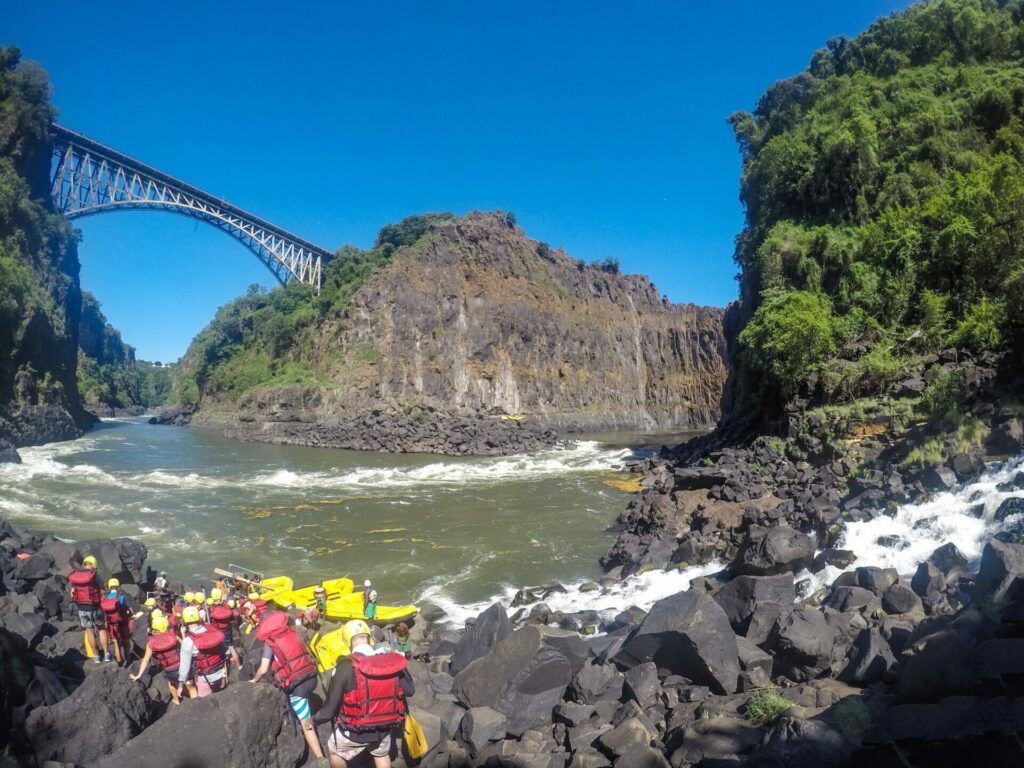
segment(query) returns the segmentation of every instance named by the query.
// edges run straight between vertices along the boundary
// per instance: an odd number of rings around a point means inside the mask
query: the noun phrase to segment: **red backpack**
[[[78,605],[97,605],[101,603],[102,595],[96,572],[91,570],[80,570],[72,572],[68,579],[72,586],[72,601]]]
[[[195,658],[195,667],[197,674],[205,676],[215,672],[224,666],[226,659],[224,634],[218,630],[208,626],[203,632],[191,634],[190,636],[198,652]]]
[[[211,607],[208,612],[209,621],[210,625],[219,630],[226,633],[232,628],[234,621],[234,613],[226,604],[218,604]]]
[[[112,596],[103,597],[100,603],[100,607],[106,614],[108,624],[112,625],[125,623],[128,618],[126,607],[120,603],[120,593],[116,593]]]
[[[280,688],[288,694],[301,682],[316,674],[316,665],[306,648],[301,638],[289,624],[289,615],[283,612],[274,612],[269,614],[260,622],[256,632],[257,638],[265,643],[273,653],[272,669],[275,681]]]
[[[166,672],[172,672],[177,670],[180,663],[179,642],[177,636],[171,632],[166,631],[151,637],[147,643],[157,661]]]
[[[355,688],[344,695],[342,705],[335,719],[338,724],[346,729],[356,731],[377,731],[403,724],[407,710],[404,694],[400,686],[400,675],[407,667],[407,662],[403,654],[387,652],[371,656],[353,653],[350,657],[355,677]]]

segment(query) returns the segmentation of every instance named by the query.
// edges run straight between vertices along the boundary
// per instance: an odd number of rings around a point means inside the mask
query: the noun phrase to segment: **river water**
[[[235,442],[212,430],[148,425],[144,419],[105,420],[79,440],[22,449],[23,465],[0,465],[0,515],[33,531],[50,531],[66,539],[124,536],[140,539],[150,550],[149,563],[197,586],[211,583],[213,567],[234,563],[272,575],[289,575],[299,586],[328,577],[372,578],[384,604],[401,604],[430,599],[458,620],[519,586],[573,583],[600,575],[597,559],[614,541],[606,529],[628,502],[629,495],[612,484],[627,478],[621,471],[627,459],[655,450],[663,441],[654,436],[614,435],[571,441],[558,448],[526,456],[475,458],[370,453]],[[654,598],[670,585],[659,584]]]

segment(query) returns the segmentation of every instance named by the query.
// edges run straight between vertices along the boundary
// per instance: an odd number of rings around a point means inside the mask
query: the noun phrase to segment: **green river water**
[[[577,582],[600,575],[597,559],[614,540],[607,530],[630,497],[609,483],[626,478],[620,471],[626,461],[682,436],[607,435],[569,441],[559,448],[524,456],[483,458],[380,454],[235,442],[212,430],[148,425],[143,418],[105,421],[78,440],[21,450],[23,465],[0,465],[0,515],[33,531],[48,531],[68,539],[125,536],[141,539],[149,549],[149,564],[197,586],[211,583],[213,567],[235,563],[273,575],[290,575],[298,586],[334,576],[372,579],[385,605],[430,600],[444,607],[455,621],[521,586]],[[656,596],[675,585],[664,579],[635,586]],[[565,609],[585,608],[570,594]]]

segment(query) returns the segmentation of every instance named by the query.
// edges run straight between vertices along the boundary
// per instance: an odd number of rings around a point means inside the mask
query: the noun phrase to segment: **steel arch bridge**
[[[333,257],[332,253],[226,201],[216,197],[66,127],[52,125],[53,153],[51,192],[56,208],[70,219],[116,210],[162,210],[190,217],[208,223],[239,241],[263,263],[283,285],[295,279],[320,291],[323,265]]]

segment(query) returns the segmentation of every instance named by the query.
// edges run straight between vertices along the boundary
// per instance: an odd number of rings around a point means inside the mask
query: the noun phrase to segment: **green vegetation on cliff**
[[[44,71],[32,62],[21,63],[17,47],[0,48],[0,438],[8,431],[17,442],[33,441],[32,428],[26,425],[34,405],[62,406],[70,416],[82,420],[75,385],[77,330],[81,300],[78,284],[78,263],[75,234],[61,215],[54,211],[49,199],[50,146],[48,129],[56,113],[50,103],[50,84]],[[75,429],[69,420],[63,434]],[[47,436],[51,439],[59,432],[50,431]]]
[[[171,390],[173,367],[136,360],[134,348],[122,341],[121,334],[106,320],[99,303],[91,293],[83,292],[82,310],[79,329],[79,348],[77,376],[79,394],[85,406],[90,409],[102,406],[113,408],[125,408],[131,406],[153,407],[166,403]]]
[[[335,257],[324,268],[322,289],[318,296],[309,286],[295,282],[266,291],[257,286],[251,286],[247,294],[220,308],[212,321],[192,342],[184,360],[173,399],[182,404],[197,405],[203,395],[234,397],[258,386],[294,383],[323,383],[323,376],[310,364],[309,353],[316,329],[324,320],[344,313],[351,297],[377,269],[388,263],[398,249],[415,245],[433,224],[455,218],[452,213],[429,213],[410,217],[381,228],[373,248],[363,251],[350,244],[339,248]],[[351,351],[362,356],[373,355],[373,349]]]
[[[835,39],[814,55],[808,71],[769,87],[751,114],[740,112],[730,118],[745,160],[741,191],[748,222],[737,242],[736,258],[740,266],[742,311],[748,322],[742,333],[737,375],[749,403],[773,412],[816,374],[820,393],[827,401],[845,401],[879,392],[901,376],[906,364],[950,344],[974,350],[1024,352],[1024,123],[1024,30],[1020,3],[991,0],[935,0],[881,20],[854,40]]]

